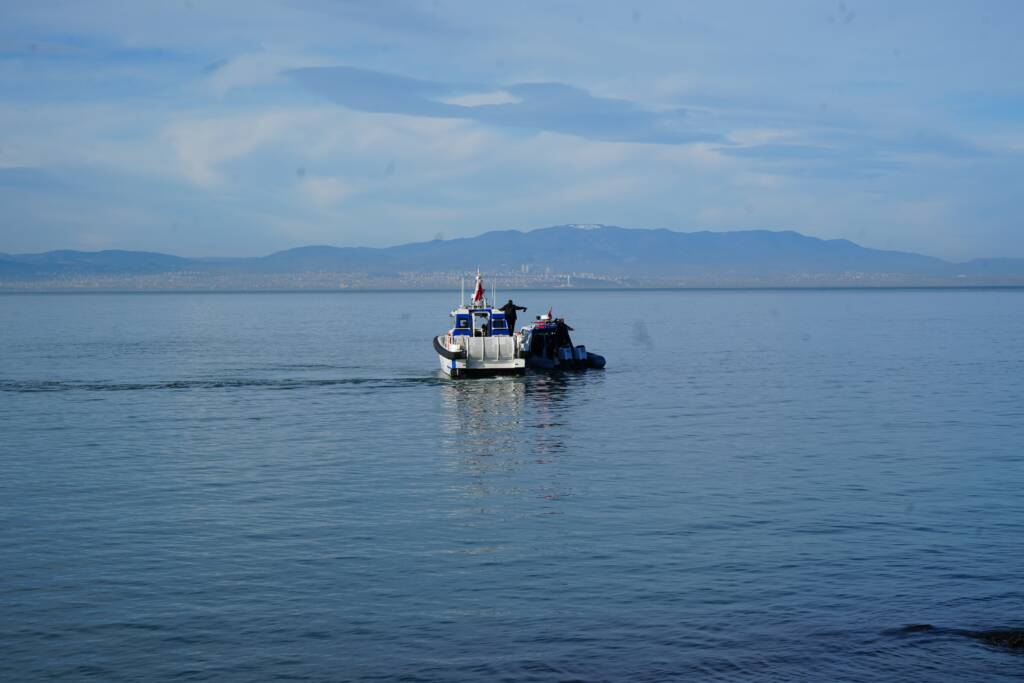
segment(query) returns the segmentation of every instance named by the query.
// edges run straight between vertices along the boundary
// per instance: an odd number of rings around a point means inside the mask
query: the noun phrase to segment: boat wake
[[[931,637],[953,636],[969,638],[982,642],[988,645],[1013,650],[1024,650],[1024,628],[1002,628],[983,630],[974,630],[936,627],[930,624],[913,624],[885,631],[885,635],[906,637],[926,634]]]
[[[174,390],[210,390],[259,388],[271,390],[291,390],[307,388],[339,386],[356,386],[377,389],[382,389],[441,384],[443,380],[437,376],[400,378],[373,378],[269,379],[251,378],[195,379],[142,382],[47,381],[32,380],[26,381],[0,381],[0,392],[21,393],[66,392],[108,392]]]

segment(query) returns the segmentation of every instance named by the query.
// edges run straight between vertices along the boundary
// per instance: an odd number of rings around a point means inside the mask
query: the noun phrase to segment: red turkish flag
[[[478,278],[476,282],[476,289],[473,297],[473,301],[482,301],[484,298],[484,294],[485,290],[482,283],[482,280]]]

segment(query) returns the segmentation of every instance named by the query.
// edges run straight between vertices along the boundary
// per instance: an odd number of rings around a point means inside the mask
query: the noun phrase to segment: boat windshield
[[[473,315],[473,336],[490,336],[490,316],[488,311],[476,311]]]

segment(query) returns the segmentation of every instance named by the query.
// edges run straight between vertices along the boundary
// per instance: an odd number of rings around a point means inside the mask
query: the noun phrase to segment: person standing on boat
[[[558,318],[554,320],[555,326],[555,340],[556,348],[560,348],[563,346],[573,346],[569,332],[574,331],[574,329],[565,323],[564,319]]]
[[[515,305],[510,298],[505,305],[499,309],[505,314],[510,334],[514,334],[517,317],[517,311],[526,311],[528,308]]]

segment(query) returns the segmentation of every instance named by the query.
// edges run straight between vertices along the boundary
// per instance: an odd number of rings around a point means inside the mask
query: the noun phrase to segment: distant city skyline
[[[791,230],[826,239],[845,238],[871,248],[911,251],[956,261],[989,256],[1023,256],[1024,88],[1018,73],[1024,52],[1018,33],[1024,6],[1015,2],[795,2],[774,6],[749,3],[518,3],[504,7],[451,2],[336,2],[305,0],[203,3],[197,0],[158,4],[90,0],[76,3],[6,3],[0,10],[0,253],[116,249],[155,251],[190,256],[257,256],[309,244],[376,247],[562,224],[592,223],[682,231]]]
[[[175,255],[114,250],[97,252],[61,251],[15,256],[0,254],[0,290],[31,291],[107,289],[137,291],[310,289],[453,288],[474,270],[485,273],[493,291],[499,280],[503,288],[624,287],[889,287],[893,286],[932,287],[1024,286],[1024,258],[993,258],[954,263],[910,252],[871,250],[846,240],[823,240],[793,232],[750,231],[681,233],[663,230],[632,230],[619,227],[569,225],[528,231],[495,231],[474,238],[421,242],[383,249],[306,246],[255,258],[185,258]]]

